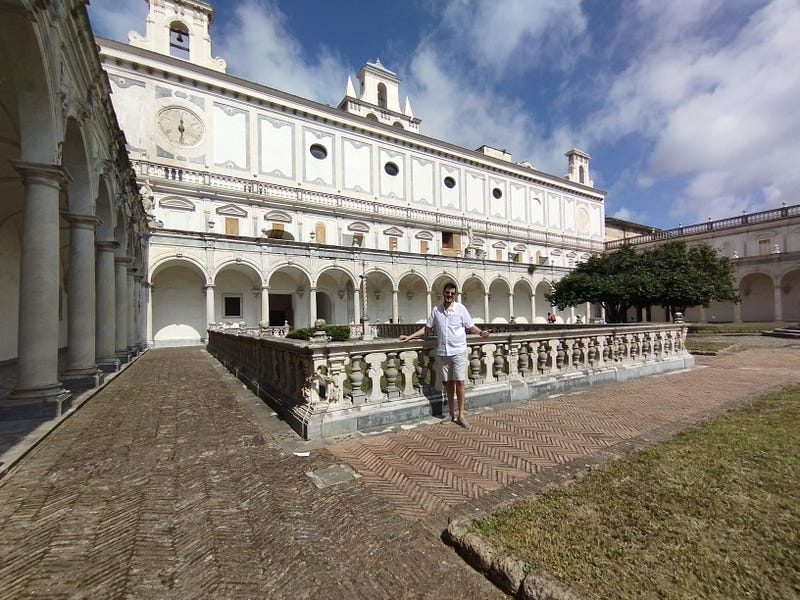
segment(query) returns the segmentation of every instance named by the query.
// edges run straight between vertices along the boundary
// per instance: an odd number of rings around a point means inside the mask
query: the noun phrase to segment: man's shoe
[[[441,420],[441,424],[446,424],[457,421],[453,415],[447,415],[449,416],[444,416]]]
[[[470,427],[469,423],[466,418],[462,415],[460,415],[455,421],[457,424],[466,429]]]

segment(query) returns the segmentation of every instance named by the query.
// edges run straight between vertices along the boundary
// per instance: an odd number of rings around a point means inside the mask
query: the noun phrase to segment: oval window
[[[447,176],[449,177],[445,177],[444,182],[444,184],[446,187],[451,189],[455,187],[456,183],[453,177]]]
[[[502,196],[502,192],[499,188],[495,188],[492,190],[492,194],[495,199],[500,199]]]
[[[310,148],[310,152],[313,157],[317,159],[322,160],[326,158],[328,154],[327,149],[323,145],[319,144],[313,144]]]
[[[391,162],[387,162],[384,168],[386,173],[391,176],[396,176],[399,172],[399,168],[395,163]]]

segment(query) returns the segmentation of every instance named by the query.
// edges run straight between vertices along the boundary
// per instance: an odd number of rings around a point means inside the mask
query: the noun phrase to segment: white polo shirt
[[[465,353],[467,349],[466,341],[467,337],[466,330],[474,327],[474,322],[467,309],[461,304],[454,301],[446,311],[442,302],[434,307],[426,323],[428,329],[434,329],[437,337],[437,355],[444,356],[453,356]]]

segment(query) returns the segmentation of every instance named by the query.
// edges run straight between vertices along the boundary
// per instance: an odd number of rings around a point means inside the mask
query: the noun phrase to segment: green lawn
[[[543,568],[569,584],[582,598],[681,599],[800,598],[800,386],[771,394],[714,422],[685,431],[674,438],[625,457],[571,485],[560,487],[474,524],[473,528],[487,536],[496,546],[525,560],[532,568]]]

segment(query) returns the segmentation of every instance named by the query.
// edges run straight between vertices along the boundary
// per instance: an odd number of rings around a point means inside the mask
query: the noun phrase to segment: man
[[[466,331],[488,337],[491,330],[483,330],[476,326],[466,307],[455,301],[456,285],[450,281],[444,287],[443,302],[434,307],[425,325],[410,335],[400,335],[399,340],[403,342],[423,336],[430,330],[435,330],[437,338],[437,362],[440,367],[442,380],[445,384],[450,416],[444,422],[454,422],[465,428],[470,426],[464,415],[465,385],[467,361]],[[458,406],[457,417],[454,411],[454,394],[457,398]]]

